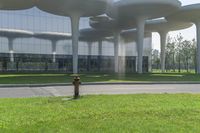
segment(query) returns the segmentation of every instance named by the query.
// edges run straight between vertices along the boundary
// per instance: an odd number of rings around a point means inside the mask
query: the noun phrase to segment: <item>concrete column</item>
[[[149,68],[148,71],[151,72],[152,72],[152,33],[151,31],[149,34],[148,32],[148,37],[150,37],[151,39],[150,40],[151,44],[151,48],[147,51],[149,51],[148,55],[149,53],[149,58],[148,56],[149,60],[148,58],[149,62],[148,60],[149,63],[149,67],[148,65]]]
[[[98,55],[101,56],[102,56],[102,48],[103,50],[102,45],[102,40],[101,40],[99,41],[98,42]]]
[[[138,64],[137,69],[139,74],[142,74],[143,72],[143,49],[144,37],[145,21],[145,17],[139,17],[136,19],[137,23],[137,45],[138,57],[138,61],[137,66]]]
[[[196,22],[198,23],[194,23],[196,24],[197,36],[197,58],[196,56],[197,61],[196,59],[197,63],[196,62],[197,66],[197,73],[200,74],[200,22]]]
[[[91,62],[92,48],[92,42],[88,42],[88,66],[87,70],[90,71],[91,69]]]
[[[55,40],[50,41],[52,42],[52,48],[53,60],[52,58],[54,64],[56,61],[56,45],[57,41]]]
[[[76,14],[74,14],[69,18],[71,18],[71,22],[72,36],[72,52],[73,56],[72,54],[73,58],[73,74],[77,74],[78,72],[78,49],[79,33],[79,24],[80,16]]]
[[[102,55],[103,55],[102,51],[103,47],[102,48],[103,44],[102,46],[102,40],[99,40],[98,43],[98,56],[99,54],[98,59],[98,70],[101,71],[101,67],[102,65],[101,66],[102,59]]]
[[[92,42],[88,42],[88,55],[92,55]]]
[[[14,62],[14,54],[13,43],[14,39],[12,38],[8,38],[8,44],[10,56],[10,62]]]
[[[166,31],[161,31],[163,32],[159,32],[160,36],[161,51],[161,56],[160,54],[161,60],[161,70],[163,74],[165,71],[165,63],[166,49],[165,51],[166,44],[166,40],[168,32]]]
[[[135,60],[135,69],[137,73],[138,71],[138,57],[136,57]]]
[[[123,75],[124,73],[125,75],[126,69],[126,47],[124,42],[121,42],[119,46],[120,51],[118,52],[120,52],[119,55],[121,57],[119,61],[119,73]]]
[[[115,70],[114,68],[116,74],[117,73],[119,72],[119,45],[120,37],[120,33],[121,32],[117,31],[115,32],[114,33],[114,64]]]

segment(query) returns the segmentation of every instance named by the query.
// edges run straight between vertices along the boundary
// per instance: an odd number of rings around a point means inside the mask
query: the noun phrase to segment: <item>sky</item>
[[[169,32],[169,35],[172,37],[176,37],[180,32],[184,38],[184,39],[191,40],[195,38],[196,40],[196,28],[194,24],[191,28],[183,30],[171,32]],[[152,41],[153,45],[153,49],[157,49],[160,50],[160,37],[158,33],[153,33],[153,39]],[[183,6],[186,5],[198,3],[200,3],[200,0],[178,0],[181,1]]]

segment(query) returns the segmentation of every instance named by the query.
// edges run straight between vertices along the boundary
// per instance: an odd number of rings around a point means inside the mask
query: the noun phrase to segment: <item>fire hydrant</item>
[[[79,87],[81,83],[80,81],[80,77],[79,76],[75,76],[74,79],[73,83],[74,87],[74,99],[78,99],[80,95],[79,94]]]

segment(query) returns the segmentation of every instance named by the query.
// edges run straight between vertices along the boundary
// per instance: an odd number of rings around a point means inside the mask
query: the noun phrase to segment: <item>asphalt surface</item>
[[[167,93],[171,94],[180,93],[192,93],[194,94],[199,93],[200,95],[200,84],[153,84],[151,85],[84,85],[80,87],[80,94],[83,95],[88,95],[93,94],[91,95],[108,94],[141,94],[145,93],[154,94],[160,94]],[[33,97],[37,97],[58,96],[72,96],[73,94],[73,86],[53,86],[51,87],[8,87],[0,88],[0,98],[16,98]]]

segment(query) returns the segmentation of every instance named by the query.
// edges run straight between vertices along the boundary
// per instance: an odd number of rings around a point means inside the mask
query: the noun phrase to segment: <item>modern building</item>
[[[61,40],[57,42],[56,49],[56,57],[55,61],[52,61],[53,55],[51,42],[48,40],[36,38],[18,38],[13,41],[13,48],[15,67],[10,70],[10,59],[8,39],[3,36],[0,36],[0,72],[13,71],[17,71],[21,72],[28,71],[41,71],[39,72],[48,71],[56,71],[72,73],[72,40]],[[28,31],[35,33],[51,32],[64,33],[71,33],[71,28],[70,19],[66,17],[58,16],[46,13],[34,7],[30,9],[25,10],[13,11],[0,11],[0,29],[12,29]],[[79,53],[78,51],[79,59],[78,68],[79,72],[114,72],[114,45],[112,41],[103,40],[102,47],[102,57],[99,53],[99,42],[91,42],[92,47],[89,53],[88,43],[84,41],[79,41]],[[120,60],[125,60],[126,63],[125,66],[127,72],[136,72],[137,66],[137,52],[136,43],[134,40],[126,42],[121,36],[120,42],[120,46],[125,47],[125,56],[119,49]],[[152,47],[151,34],[144,39],[144,52],[143,59],[144,57],[143,66],[147,73],[150,65],[151,51]],[[80,29],[90,28],[89,23],[89,18],[81,18],[80,23]],[[99,56],[101,56],[101,65],[98,59]],[[90,62],[88,62],[88,58],[90,58]],[[90,66],[88,70],[88,63]],[[99,71],[99,64],[101,69]],[[52,63],[56,63],[53,66]]]

